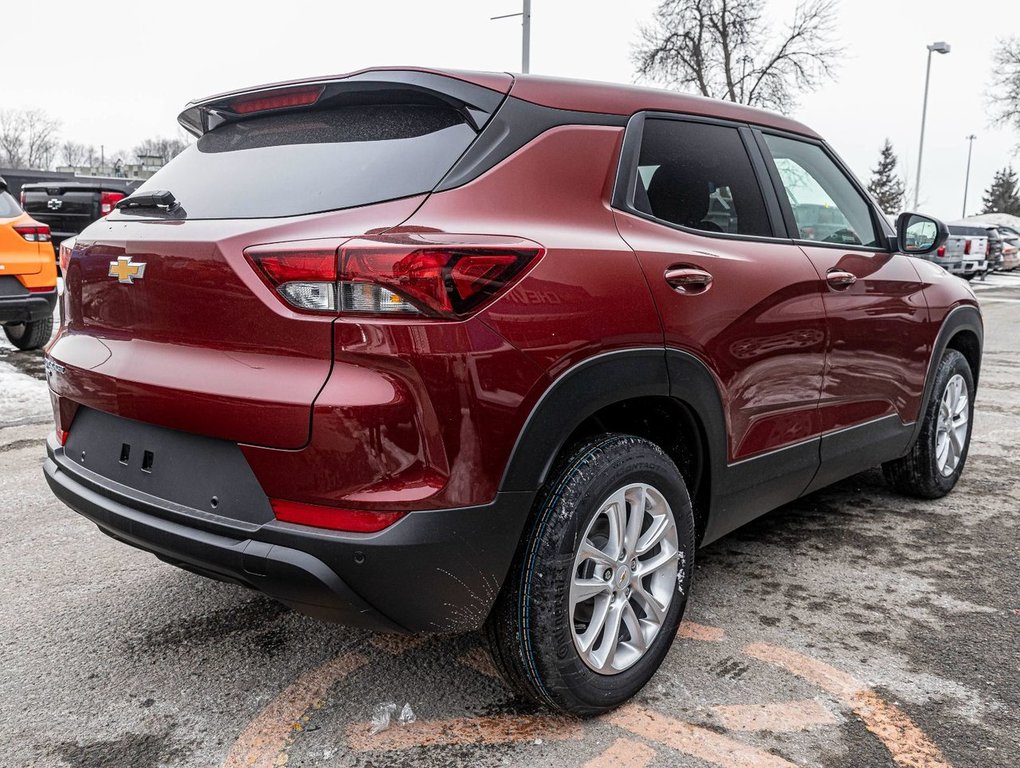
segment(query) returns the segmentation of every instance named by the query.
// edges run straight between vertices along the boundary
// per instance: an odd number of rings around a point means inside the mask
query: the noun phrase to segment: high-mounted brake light
[[[275,518],[280,521],[340,531],[362,533],[373,533],[385,529],[405,516],[406,512],[398,511],[374,511],[346,509],[277,499],[270,499]]]
[[[313,86],[275,91],[267,94],[242,96],[231,101],[229,106],[232,111],[239,114],[248,114],[263,111],[301,106],[306,106],[316,103],[323,90],[323,86]]]
[[[105,217],[114,210],[116,203],[125,198],[123,193],[105,191],[101,193],[100,206],[100,216]]]
[[[49,242],[51,239],[51,233],[48,225],[31,224],[33,225],[19,225],[12,227],[26,240],[32,242]]]
[[[422,315],[427,317],[456,318],[464,317],[507,287],[511,281],[545,251],[538,244],[518,238],[433,234],[367,237],[349,241],[336,250],[310,248],[299,243],[251,247],[244,252],[270,286],[290,305],[307,311],[385,315]]]

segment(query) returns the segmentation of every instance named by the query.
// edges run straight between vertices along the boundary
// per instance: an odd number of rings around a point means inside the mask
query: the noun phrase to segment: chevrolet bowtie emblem
[[[108,276],[117,278],[120,283],[129,284],[133,284],[134,280],[143,278],[146,264],[141,262],[132,262],[128,256],[121,256],[115,261],[110,262]]]

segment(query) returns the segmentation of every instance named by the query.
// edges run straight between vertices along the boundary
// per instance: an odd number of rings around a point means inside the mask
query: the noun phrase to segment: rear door
[[[821,470],[812,487],[818,487],[897,455],[911,435],[909,427],[918,417],[931,346],[928,337],[928,313],[921,282],[909,256],[889,250],[888,239],[870,202],[858,185],[821,142],[765,131],[757,133],[781,197],[782,208],[798,245],[812,263],[822,284],[829,338],[820,407],[822,433]],[[823,228],[816,226],[821,210],[830,224]]]
[[[798,496],[817,469],[818,404],[824,366],[826,324],[817,274],[804,252],[785,238],[774,197],[766,201],[761,183],[769,183],[759,156],[754,155],[760,167],[756,173],[747,142],[753,142],[748,127],[699,119],[650,115],[628,126],[628,142],[641,129],[631,201],[616,213],[619,231],[636,253],[657,306],[669,357],[673,350],[696,357],[708,366],[719,388],[727,429],[726,461],[734,470],[718,493],[734,493],[738,484],[756,484],[755,498],[734,506],[731,519],[723,522],[728,529],[765,510]],[[736,468],[765,467],[752,459],[766,455],[781,456],[779,471],[736,473]],[[677,395],[683,399],[682,382]]]

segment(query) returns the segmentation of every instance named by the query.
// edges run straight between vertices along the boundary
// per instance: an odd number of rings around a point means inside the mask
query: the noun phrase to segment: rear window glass
[[[18,216],[23,212],[15,198],[8,191],[2,191],[0,194],[0,218],[13,218]]]
[[[420,194],[432,190],[475,138],[475,132],[453,108],[425,105],[363,105],[265,116],[222,125],[203,136],[147,181],[138,190],[168,190],[174,194],[188,218],[257,218],[295,215],[335,210]]]

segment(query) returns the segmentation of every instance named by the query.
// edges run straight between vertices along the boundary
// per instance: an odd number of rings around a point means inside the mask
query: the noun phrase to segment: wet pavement
[[[1016,766],[1020,750],[1020,568],[1018,529],[1020,449],[1020,277],[994,276],[979,289],[988,332],[971,453],[957,491],[937,503],[904,499],[888,492],[878,471],[865,472],[770,514],[698,552],[693,597],[679,637],[659,673],[632,704],[605,718],[583,722],[550,715],[517,701],[493,672],[479,635],[393,637],[318,623],[252,593],[180,571],[108,538],[52,498],[40,474],[49,410],[39,354],[15,353],[0,343],[0,545],[6,577],[0,587],[0,764],[41,766],[448,766],[576,766],[634,768],[645,766]],[[377,705],[410,703],[417,721],[370,735],[369,722]]]

